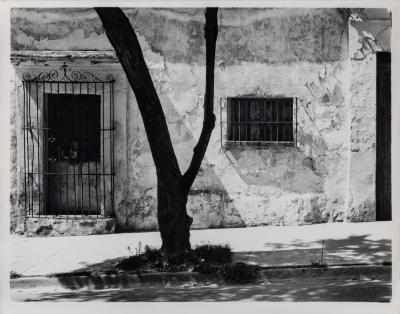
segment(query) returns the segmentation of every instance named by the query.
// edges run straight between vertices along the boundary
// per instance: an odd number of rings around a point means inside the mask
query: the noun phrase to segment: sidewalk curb
[[[139,274],[129,273],[107,274],[95,276],[83,275],[76,276],[72,273],[57,277],[35,276],[10,279],[10,288],[16,290],[45,289],[60,290],[58,289],[71,290],[76,290],[85,289],[92,290],[115,289],[127,289],[142,284],[167,286],[176,285],[186,285],[191,286],[200,285],[228,285],[221,276],[200,274],[196,272],[179,272],[177,273],[153,273]],[[359,266],[336,266],[312,268],[308,267],[264,269],[261,270],[261,278],[257,283],[288,279],[304,279],[312,277],[332,277],[347,276],[351,279],[357,279],[361,277],[368,277],[372,279],[381,276],[391,276],[392,269],[391,266],[375,265],[361,265]]]
[[[391,275],[392,270],[392,266],[378,265],[352,265],[350,266],[342,265],[340,266],[316,267],[301,267],[278,269],[280,268],[265,269],[261,271],[262,275],[266,278],[273,280],[274,279],[306,278],[315,277],[321,277],[319,276],[329,277],[348,276],[354,278],[363,277],[373,277],[385,275]]]

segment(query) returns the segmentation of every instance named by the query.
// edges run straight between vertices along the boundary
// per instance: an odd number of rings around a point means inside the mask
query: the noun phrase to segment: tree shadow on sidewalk
[[[234,260],[247,261],[251,263],[255,263],[262,266],[310,265],[310,264],[321,260],[322,252],[323,247],[323,258],[322,262],[329,265],[336,264],[355,264],[359,263],[378,264],[391,261],[391,241],[387,239],[374,240],[368,239],[368,235],[355,235],[342,239],[327,239],[323,242],[304,242],[300,240],[295,240],[290,243],[265,243],[266,251],[244,252],[234,252]]]
[[[369,280],[342,278],[316,278],[304,280],[283,280],[272,283],[265,283],[249,285],[205,286],[192,287],[176,286],[162,286],[158,284],[144,284],[130,289],[92,290],[84,290],[63,292],[47,293],[27,297],[24,301],[107,301],[114,302],[147,301],[184,302],[197,301],[252,301],[303,302],[324,301],[389,302],[391,297],[390,277],[381,277],[374,280]]]
[[[267,285],[239,286],[230,286],[190,289],[177,286],[170,288],[161,281],[151,283],[141,280],[140,275],[132,287],[132,283],[125,276],[97,276],[96,273],[117,274],[118,270],[115,266],[123,257],[106,260],[100,263],[87,265],[73,272],[80,276],[62,275],[57,277],[58,282],[65,288],[72,290],[71,292],[48,294],[42,294],[43,300],[54,300],[68,298],[78,299],[83,301],[97,299],[102,299],[110,301],[126,301],[132,299],[136,301],[167,301],[201,300],[208,301],[251,300],[290,301],[321,300],[325,301],[338,300],[344,301],[348,300],[369,301],[367,296],[372,294],[367,290],[375,291],[371,298],[381,300],[383,296],[390,296],[390,276],[381,282],[370,278],[349,278],[358,282],[344,282],[349,277],[340,278],[343,282],[339,283],[335,281],[323,283],[319,277],[307,278],[315,282],[312,287],[307,287],[304,278],[285,281],[294,289],[285,288],[275,283]],[[324,258],[322,262],[328,265],[336,264],[379,263],[391,260],[391,241],[386,239],[374,240],[368,239],[368,235],[359,235],[341,239],[324,239]],[[311,243],[295,240],[290,243],[265,243],[266,251],[249,252],[234,252],[234,261],[245,261],[263,266],[310,265],[321,258],[321,248],[317,247],[323,243],[315,242]],[[112,290],[117,289],[128,290],[123,293],[113,292],[104,292],[104,289]],[[135,291],[135,297],[131,294],[130,290]],[[160,295],[156,295],[157,291],[161,291]],[[356,283],[358,289],[354,289]]]
[[[354,235],[341,239],[325,239],[322,246],[322,241],[318,242],[306,242],[299,240],[295,240],[289,243],[275,243],[265,242],[265,250],[259,251],[233,251],[233,261],[243,261],[262,266],[273,266],[310,265],[314,262],[320,261],[323,247],[323,258],[322,262],[328,265],[347,264],[380,264],[384,262],[391,262],[391,240],[387,239],[372,240],[367,237],[371,236],[367,234],[365,235]],[[82,268],[75,270],[78,272],[115,269],[114,265],[126,257],[121,257],[113,259],[108,259],[96,264],[83,264]]]

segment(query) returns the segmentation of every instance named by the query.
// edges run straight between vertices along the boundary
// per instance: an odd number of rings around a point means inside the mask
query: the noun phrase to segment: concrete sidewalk
[[[370,223],[333,223],[303,226],[292,226],[278,227],[274,226],[224,229],[191,230],[191,246],[208,243],[217,244],[229,244],[234,252],[234,260],[241,260],[256,263],[262,266],[288,266],[309,265],[313,262],[317,262],[321,257],[323,245],[323,262],[329,265],[346,264],[377,264],[391,261],[392,222],[372,222]],[[25,276],[45,275],[62,272],[70,272],[110,260],[126,257],[135,253],[140,246],[143,251],[145,245],[156,247],[161,247],[161,240],[158,232],[147,232],[104,235],[65,237],[41,238],[29,238],[17,236],[10,236],[10,250],[11,270]]]

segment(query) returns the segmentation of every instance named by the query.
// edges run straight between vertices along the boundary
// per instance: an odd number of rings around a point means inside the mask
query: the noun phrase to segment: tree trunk
[[[157,211],[159,227],[162,239],[162,249],[169,253],[190,249],[189,230],[193,219],[187,215],[186,208],[188,194],[201,165],[210,139],[211,133],[215,125],[215,116],[213,112],[215,52],[216,41],[218,32],[217,15],[217,8],[207,8],[205,14],[206,19],[205,26],[206,52],[206,86],[204,102],[204,116],[203,127],[190,164],[186,172],[182,176],[172,144],[163,110],[149,73],[137,36],[126,16],[120,8],[110,8],[100,7],[95,9],[101,20],[107,36],[115,50],[129,82],[134,92],[143,121],[157,173],[158,204]]]
[[[162,240],[162,249],[168,253],[187,250],[191,248],[189,239],[190,235],[189,230],[193,219],[189,217],[186,210],[187,199],[188,195],[181,190],[183,189],[176,190],[172,188],[162,180],[158,180],[157,192],[158,202],[157,212],[158,218],[159,228]]]

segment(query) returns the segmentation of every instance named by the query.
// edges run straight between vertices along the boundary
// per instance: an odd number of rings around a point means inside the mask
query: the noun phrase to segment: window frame
[[[293,147],[297,147],[297,125],[298,97],[270,96],[260,96],[237,96],[227,97],[226,110],[226,142],[227,146],[235,146],[240,145],[264,147],[277,147],[282,146]],[[244,101],[247,107],[252,101],[262,103],[264,107],[263,112],[264,120],[260,120],[259,115],[261,109],[258,109],[258,119],[249,120],[251,108],[244,109],[246,118],[243,120],[243,111],[240,107],[240,101]],[[272,121],[271,117],[274,112],[272,108],[272,103],[278,106],[279,101],[285,105],[290,103],[290,119],[279,119],[279,113],[276,120]],[[290,123],[290,129],[291,136],[287,136],[287,140],[283,140],[279,135],[279,129],[282,125]],[[257,139],[251,139],[252,135],[248,135],[249,126],[256,123],[258,131]],[[234,101],[239,101],[239,109],[234,110]],[[246,134],[243,138],[239,132],[245,127]],[[260,126],[263,125],[264,135],[260,138]],[[267,106],[271,106],[270,115],[266,116]],[[236,128],[238,134],[234,134],[234,124],[240,126]],[[285,108],[281,106],[281,118],[284,114]],[[268,140],[266,134],[267,127],[270,131]],[[277,128],[273,139],[272,136],[273,128]],[[276,114],[280,109],[277,106],[275,112]],[[238,117],[234,118],[235,113]],[[283,130],[288,129],[283,127]]]

